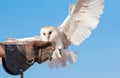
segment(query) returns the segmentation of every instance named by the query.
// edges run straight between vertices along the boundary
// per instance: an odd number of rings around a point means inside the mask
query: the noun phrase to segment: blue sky
[[[25,78],[76,78],[120,78],[120,27],[120,0],[106,0],[105,3],[105,7],[104,12],[100,19],[100,23],[99,23],[97,28],[94,30],[92,34],[82,45],[78,46],[71,46],[70,49],[79,52],[77,53],[78,57],[78,61],[76,63],[64,68],[54,69],[49,69],[46,64],[40,64],[40,65],[36,63],[25,72]],[[5,39],[9,37],[18,38],[28,37],[32,36],[39,35],[39,30],[44,26],[48,25],[59,26],[65,18],[67,16],[69,3],[72,2],[70,1],[75,2],[77,0],[0,0],[0,42],[5,41]],[[2,67],[2,65],[0,65],[0,78],[19,78],[19,76],[13,76],[6,73]]]

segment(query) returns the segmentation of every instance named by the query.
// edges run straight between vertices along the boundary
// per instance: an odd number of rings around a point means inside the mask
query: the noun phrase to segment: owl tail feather
[[[50,69],[51,68],[56,68],[68,66],[70,64],[72,64],[76,62],[77,61],[77,57],[76,52],[70,51],[65,49],[64,48],[63,53],[61,57],[58,57],[53,54],[52,59],[50,62],[48,59],[47,64]]]

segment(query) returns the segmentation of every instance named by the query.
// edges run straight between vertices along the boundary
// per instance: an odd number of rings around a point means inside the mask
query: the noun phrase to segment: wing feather
[[[104,8],[103,4],[104,0],[77,0],[76,6],[75,4],[72,4],[70,7],[69,14],[62,24],[60,26],[58,29],[66,34],[66,35],[68,39],[72,44],[77,45],[81,44],[84,40],[90,36],[92,30],[96,28],[98,23],[99,23],[99,18],[100,16],[103,12],[103,8]]]

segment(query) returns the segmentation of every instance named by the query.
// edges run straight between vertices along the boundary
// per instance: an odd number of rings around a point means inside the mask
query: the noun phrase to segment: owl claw
[[[59,52],[59,53],[62,57],[63,52],[61,51],[63,50],[58,48]]]
[[[63,50],[62,52],[63,49],[62,48],[58,48],[58,57],[61,57],[63,54]]]
[[[49,60],[50,61],[52,61],[52,57],[50,55]]]
[[[56,48],[55,53],[54,51],[56,58],[58,58],[56,57],[61,58],[63,54],[63,48]]]

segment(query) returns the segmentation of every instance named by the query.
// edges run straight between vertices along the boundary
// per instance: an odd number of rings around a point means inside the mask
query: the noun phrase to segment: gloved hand
[[[32,42],[31,42],[25,45],[25,51],[26,49],[25,53],[26,51],[26,56],[28,60],[33,60],[34,58],[36,62],[41,63],[45,62],[45,61],[53,59],[51,57],[53,53],[53,52],[55,49],[53,45],[49,42],[38,41],[34,41]]]

